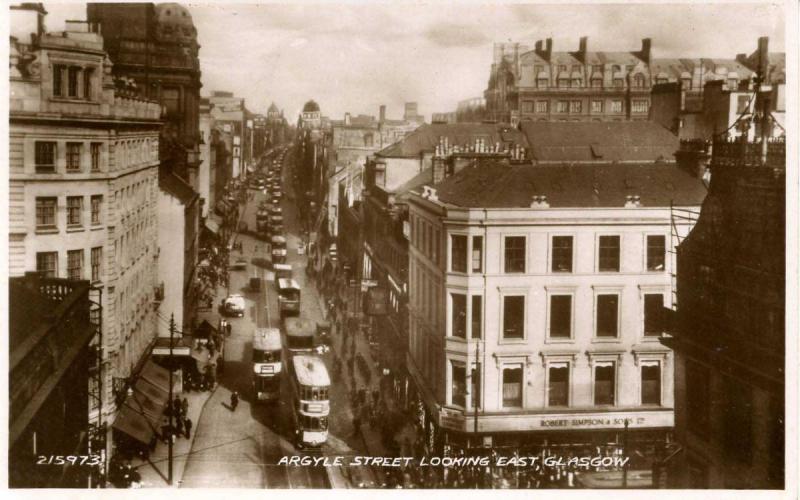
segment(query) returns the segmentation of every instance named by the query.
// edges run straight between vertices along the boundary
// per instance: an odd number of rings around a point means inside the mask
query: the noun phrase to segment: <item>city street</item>
[[[272,272],[252,263],[254,259],[268,259],[268,245],[249,235],[238,234],[235,240],[242,243],[243,254],[249,263],[246,270],[230,270],[229,293],[240,293],[246,297],[247,309],[243,318],[227,318],[232,327],[232,335],[226,339],[224,371],[219,378],[219,386],[207,404],[198,424],[194,444],[185,469],[182,486],[188,487],[321,488],[327,487],[328,481],[324,469],[309,467],[289,467],[276,465],[281,456],[297,454],[291,442],[289,385],[286,376],[282,381],[282,397],[278,405],[253,404],[252,391],[251,347],[253,331],[256,327],[279,326],[278,309]],[[244,206],[241,218],[249,228],[255,228],[255,211],[264,194],[248,191],[256,196]],[[249,280],[252,275],[263,279],[261,291],[255,294],[249,290]],[[230,410],[230,395],[235,390],[240,394],[240,405],[235,412]],[[314,318],[319,312],[313,297],[307,297],[303,306],[312,305],[309,317]],[[295,265],[305,259],[290,250],[289,262]],[[293,216],[288,216],[286,227],[291,234],[295,229]],[[289,249],[295,249],[298,238],[294,233],[289,239]],[[288,201],[284,200],[284,211],[290,213]]]

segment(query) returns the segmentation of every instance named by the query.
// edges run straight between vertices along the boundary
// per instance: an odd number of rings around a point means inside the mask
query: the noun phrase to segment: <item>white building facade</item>
[[[658,341],[665,331],[665,308],[672,307],[672,235],[669,203],[646,207],[645,197],[624,199],[616,206],[587,207],[585,202],[563,204],[560,199],[551,207],[546,195],[529,195],[525,190],[547,191],[548,183],[527,174],[546,167],[506,167],[480,179],[489,194],[498,180],[515,168],[519,178],[505,177],[521,187],[496,204],[461,197],[458,174],[444,182],[441,191],[429,187],[410,197],[410,369],[421,387],[425,406],[445,444],[463,448],[486,445],[520,447],[620,444],[625,423],[647,443],[665,441],[673,423],[672,353]],[[680,177],[679,185],[696,184],[686,197],[696,209],[702,200],[702,186],[672,165],[666,175]],[[529,199],[527,206],[514,206],[513,198],[522,192]],[[691,227],[686,222],[677,227],[678,234],[687,235]],[[624,178],[626,174],[609,169],[608,178]],[[559,196],[574,188],[565,180]]]
[[[161,108],[157,103],[131,98],[115,86],[101,36],[87,23],[69,22],[64,33],[40,34],[35,43],[12,38],[10,91],[9,224],[9,274],[18,277],[29,271],[39,271],[47,276],[86,280],[102,290],[103,408],[106,423],[114,419],[114,380],[127,378],[155,337],[158,301],[156,281],[157,259],[159,137]]]

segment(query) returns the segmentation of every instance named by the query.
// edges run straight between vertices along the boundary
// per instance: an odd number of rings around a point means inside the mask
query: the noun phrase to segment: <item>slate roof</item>
[[[386,157],[419,157],[421,152],[433,152],[441,137],[447,137],[450,143],[454,145],[465,145],[473,142],[476,137],[487,137],[489,144],[508,142],[527,146],[524,136],[517,130],[507,125],[479,123],[434,123],[422,125],[409,134],[403,139],[379,151],[375,156]]]
[[[530,156],[534,161],[553,162],[618,161],[646,162],[659,160],[674,161],[673,153],[679,149],[679,138],[656,122],[642,121],[614,122],[526,122],[521,123],[522,131],[525,135],[530,146]]]
[[[669,207],[671,203],[677,206],[700,206],[706,194],[706,189],[701,181],[673,164],[655,164],[549,165],[545,166],[507,165],[499,161],[487,161],[480,164],[467,167],[435,186],[438,198],[442,202],[462,207],[479,208],[499,208],[530,207],[533,196],[545,195],[551,208],[623,207],[629,194],[639,196],[642,207]]]

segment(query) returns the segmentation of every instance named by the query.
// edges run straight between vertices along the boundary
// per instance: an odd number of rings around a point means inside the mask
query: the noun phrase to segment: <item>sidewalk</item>
[[[177,437],[173,446],[173,487],[179,487],[185,466],[195,437],[197,424],[207,402],[213,394],[214,390],[203,392],[184,392],[179,395],[181,399],[186,398],[189,403],[188,415],[194,425],[190,438]],[[159,439],[155,451],[151,452],[148,460],[143,460],[137,457],[131,460],[131,464],[141,475],[143,488],[163,488],[170,487],[167,480],[168,474],[168,445]]]

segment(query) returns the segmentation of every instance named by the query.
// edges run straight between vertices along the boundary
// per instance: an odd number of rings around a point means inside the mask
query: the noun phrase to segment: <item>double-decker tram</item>
[[[295,434],[295,444],[297,448],[310,449],[319,449],[326,442],[328,433],[328,418],[330,411],[329,391],[330,385],[330,378],[324,362],[319,357],[308,355],[300,354],[292,357],[289,366],[293,396],[292,411]]]
[[[255,395],[255,401],[275,401],[279,399],[280,391],[280,377],[282,369],[282,349],[280,331],[276,328],[255,328],[252,346],[253,388]]]

